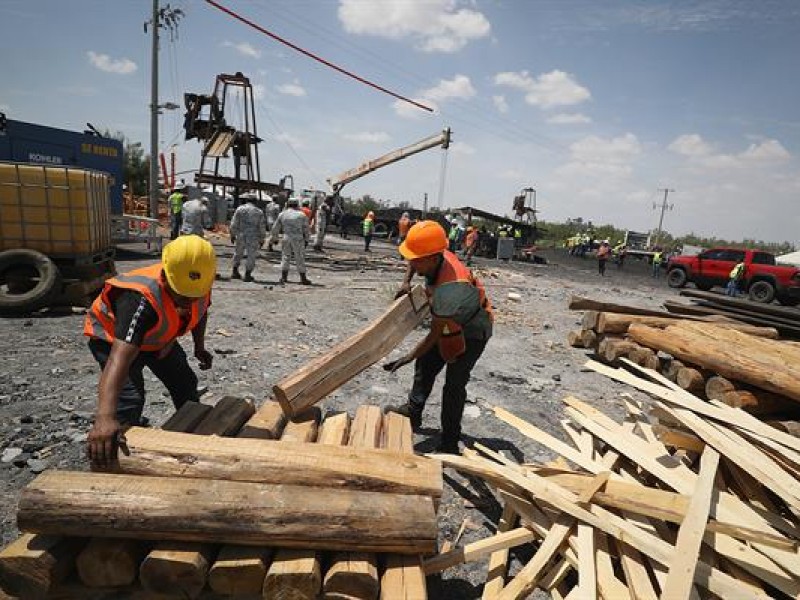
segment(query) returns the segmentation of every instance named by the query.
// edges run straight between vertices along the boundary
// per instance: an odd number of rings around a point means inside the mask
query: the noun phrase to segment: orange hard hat
[[[424,257],[443,252],[448,246],[448,241],[446,232],[438,222],[429,220],[425,220],[417,223],[410,228],[404,242],[400,245],[399,250],[404,259],[411,260]]]

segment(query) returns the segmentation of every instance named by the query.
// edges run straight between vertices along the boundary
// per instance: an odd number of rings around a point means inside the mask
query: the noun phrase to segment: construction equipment
[[[203,143],[200,167],[194,179],[199,184],[213,185],[213,192],[217,193],[217,186],[221,186],[223,195],[230,188],[236,206],[240,205],[239,196],[246,191],[256,192],[262,209],[265,202],[262,192],[271,196],[281,205],[293,191],[284,185],[291,176],[285,176],[278,184],[261,181],[258,144],[264,140],[258,136],[255,114],[253,88],[249,78],[238,72],[233,75],[227,74],[218,74],[212,95],[183,94],[186,108],[184,127],[187,140],[195,138]],[[232,176],[221,174],[222,160],[232,158]],[[237,116],[239,122],[234,122],[233,114]]]
[[[515,196],[512,205],[514,212],[516,221],[529,225],[536,226],[536,215],[538,211],[536,207],[536,190],[530,186],[522,189],[519,195]]]
[[[428,137],[412,144],[392,151],[373,160],[368,161],[327,180],[334,194],[338,194],[344,186],[374,171],[431,148],[440,147],[445,150],[449,148],[451,137],[451,128],[445,128],[442,132]]]

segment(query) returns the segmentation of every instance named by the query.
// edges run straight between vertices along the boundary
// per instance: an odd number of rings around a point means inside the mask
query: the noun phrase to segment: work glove
[[[403,366],[411,362],[413,358],[406,356],[400,358],[393,361],[388,362],[383,365],[383,369],[389,372],[389,373],[393,373]]]

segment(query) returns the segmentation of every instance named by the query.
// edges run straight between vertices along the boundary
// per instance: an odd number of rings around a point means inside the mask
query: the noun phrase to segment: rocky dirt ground
[[[477,270],[486,283],[498,317],[495,334],[474,371],[463,425],[467,444],[477,441],[522,460],[543,461],[552,458],[547,450],[531,442],[492,415],[491,406],[501,406],[561,438],[562,397],[574,394],[619,419],[623,416],[620,393],[633,391],[582,369],[587,352],[566,346],[566,333],[578,325],[581,315],[567,310],[567,300],[573,294],[654,307],[675,293],[661,280],[652,280],[645,265],[632,261],[620,272],[612,265],[604,279],[597,274],[593,259],[578,260],[556,250],[547,252],[548,265],[477,260]],[[253,283],[222,280],[215,285],[207,344],[215,358],[212,370],[200,373],[200,385],[207,389],[202,401],[212,404],[224,395],[248,396],[258,403],[269,396],[272,384],[327,348],[357,331],[384,310],[401,279],[404,266],[391,246],[378,242],[369,256],[362,253],[360,240],[328,237],[326,257],[309,253],[309,275],[315,286],[300,286],[293,269],[288,286],[279,286],[279,254],[262,252]],[[20,318],[0,318],[0,515],[3,545],[16,537],[15,512],[19,490],[45,468],[85,469],[84,444],[95,402],[98,370],[82,335],[83,315],[65,311]],[[440,510],[440,542],[452,540],[465,522],[462,544],[491,534],[501,509],[485,484],[447,471],[445,495]],[[403,402],[412,381],[411,365],[392,376],[376,364],[325,400],[323,410],[355,412],[357,405],[368,403],[384,405]],[[485,562],[450,570],[430,582],[431,598],[464,600],[479,597],[485,576]],[[423,429],[414,436],[418,452],[431,451],[435,447],[440,405],[440,386],[435,389],[424,416]],[[145,413],[156,427],[171,414],[171,403],[160,383],[151,375],[147,380],[148,401]],[[127,251],[119,253],[118,270],[123,271],[154,262],[154,253]],[[224,237],[211,236],[220,257],[220,273],[229,275],[232,247]],[[397,353],[412,346],[424,333],[421,329],[409,337]],[[515,571],[530,555],[523,552],[513,554]],[[511,291],[521,296],[519,300],[509,299]]]

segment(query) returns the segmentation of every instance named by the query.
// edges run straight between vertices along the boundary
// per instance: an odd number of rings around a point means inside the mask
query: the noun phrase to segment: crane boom
[[[327,180],[334,193],[338,193],[345,185],[378,169],[428,149],[440,146],[444,149],[448,149],[451,138],[451,128],[445,128],[442,132],[428,137],[409,145],[392,151],[373,160],[368,161]]]

